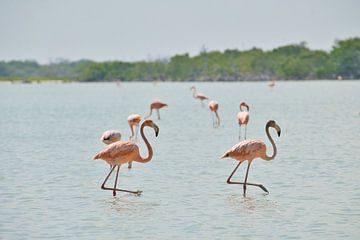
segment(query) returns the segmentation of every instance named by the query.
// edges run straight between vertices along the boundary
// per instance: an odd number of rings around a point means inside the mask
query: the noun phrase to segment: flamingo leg
[[[114,170],[116,166],[115,164],[114,166],[109,173],[105,179],[102,185],[101,184],[101,189],[106,190],[119,191],[126,192],[138,195],[142,195],[141,194],[142,191],[131,191],[122,189],[112,188],[105,187],[105,183],[106,183],[111,174]],[[119,171],[120,166],[118,166],[118,169],[117,176]],[[116,177],[116,181],[117,183],[117,179]],[[114,196],[114,193],[113,194]]]
[[[113,192],[113,196],[116,196],[116,189],[115,191],[116,188],[118,177],[120,166],[120,164],[117,169],[116,178],[115,179]]]
[[[240,161],[239,163],[231,174],[227,180],[227,183],[230,184],[244,184],[244,182],[239,182],[231,181],[231,179],[233,175],[234,174],[241,163]],[[261,184],[250,183],[246,182],[246,185],[256,186],[261,188],[261,189],[267,193],[269,193],[269,191]]]
[[[239,124],[239,142],[241,139],[241,124]]]
[[[135,128],[135,135],[136,133],[135,137],[135,141],[137,141],[138,132],[139,126],[140,125],[136,125]]]
[[[133,125],[131,124],[129,124],[131,131],[130,141],[131,140],[135,139],[134,138],[134,134]]]
[[[201,106],[204,107],[204,105],[203,100],[199,100],[201,101]]]
[[[211,112],[212,120],[213,124],[213,128],[215,128],[215,122],[212,110]]]
[[[158,120],[160,120],[160,116],[159,109],[157,109]]]
[[[249,170],[251,163],[252,162],[248,162],[248,165],[245,178],[244,185],[243,183],[244,197],[246,194],[246,187],[247,181]]]
[[[245,138],[244,138],[246,141],[246,137],[247,127],[247,123],[245,126]]]
[[[128,169],[131,169],[132,167],[132,161],[128,162]]]

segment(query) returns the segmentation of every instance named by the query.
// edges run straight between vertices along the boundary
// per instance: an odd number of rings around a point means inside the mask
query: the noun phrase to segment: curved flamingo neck
[[[141,135],[142,139],[143,137],[144,143],[145,143],[148,150],[148,156],[145,158],[144,158],[139,155],[139,158],[135,161],[143,163],[149,162],[152,159],[153,155],[153,150],[144,133],[144,127],[148,125],[146,125],[142,124],[141,127],[140,131]]]
[[[196,88],[192,88],[193,94],[193,98],[196,98]]]
[[[273,152],[272,156],[268,156],[265,152],[265,155],[263,159],[266,160],[273,160],[275,157],[277,153],[277,149],[274,141],[269,132],[269,126],[266,126],[266,133],[273,147]]]
[[[150,107],[150,111],[149,115],[144,118],[145,119],[151,117],[153,108]]]

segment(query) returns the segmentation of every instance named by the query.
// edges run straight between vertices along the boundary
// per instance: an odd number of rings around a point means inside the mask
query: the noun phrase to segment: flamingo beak
[[[156,138],[157,137],[159,133],[159,127],[154,123],[153,122],[153,126],[155,133]]]
[[[276,123],[275,128],[276,130],[279,137],[280,137],[281,133],[281,129]]]

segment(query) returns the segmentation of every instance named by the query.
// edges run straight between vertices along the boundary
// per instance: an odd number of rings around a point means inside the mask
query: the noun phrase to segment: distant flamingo
[[[149,115],[145,117],[145,119],[150,118],[152,114],[153,109],[156,109],[157,111],[157,115],[159,120],[160,120],[160,116],[159,109],[163,108],[164,107],[169,106],[166,103],[162,102],[159,100],[153,100],[150,105],[150,111]]]
[[[95,154],[92,159],[94,160],[99,159],[105,160],[109,165],[113,166],[109,173],[100,187],[104,190],[113,190],[113,196],[116,196],[116,191],[119,191],[131,193],[138,195],[140,195],[142,191],[132,191],[121,189],[116,188],[119,171],[121,164],[127,163],[131,161],[137,161],[135,162],[145,163],[149,162],[152,158],[153,152],[152,148],[144,134],[144,127],[149,127],[153,128],[155,132],[155,136],[157,137],[159,132],[159,128],[152,120],[148,119],[143,122],[140,129],[140,133],[147,147],[148,151],[148,156],[145,158],[141,157],[138,147],[135,142],[131,141],[118,141],[113,143],[108,146],[103,150]],[[113,188],[105,187],[105,184],[117,165],[117,170],[115,182]]]
[[[230,157],[240,162],[238,164],[231,174],[227,180],[227,184],[243,184],[244,197],[246,193],[246,185],[250,185],[259,187],[266,192],[269,193],[267,189],[261,184],[247,183],[248,174],[251,162],[256,158],[261,158],[268,161],[274,159],[277,153],[277,149],[275,144],[272,138],[269,133],[269,127],[275,128],[279,137],[280,137],[281,129],[274,120],[269,120],[266,125],[265,130],[266,128],[266,133],[273,147],[273,153],[271,157],[266,154],[266,146],[264,142],[260,140],[244,140],[235,145],[229,150],[224,153],[220,158],[225,158]],[[241,163],[248,160],[248,165],[244,182],[232,182],[231,179],[234,174]]]
[[[208,97],[202,93],[197,93],[195,86],[193,86],[189,89],[193,91],[193,98],[198,99],[201,101],[201,106],[204,107],[203,101],[208,99]]]
[[[243,139],[246,139],[247,125],[249,121],[249,107],[245,102],[241,102],[240,105],[240,111],[237,115],[237,118],[239,126],[239,140],[241,140],[241,125],[245,125],[245,138]],[[241,108],[246,107],[247,111],[245,111]]]
[[[131,130],[131,134],[132,134],[129,139],[130,141],[135,140],[135,141],[137,140],[138,128],[139,124],[141,121],[141,116],[138,114],[131,114],[127,119]],[[132,162],[131,160],[128,164],[128,168],[131,169],[132,167]],[[134,127],[136,128],[135,131],[135,135],[134,132]]]
[[[276,80],[273,80],[269,82],[268,85],[270,88],[274,87],[276,82],[274,81]]]
[[[138,114],[130,114],[127,119],[129,126],[131,130],[131,134],[130,139],[131,140],[137,139],[137,136],[139,124],[141,121],[141,116]],[[134,127],[136,128],[134,134]]]
[[[106,131],[102,134],[101,139],[104,143],[108,145],[110,144],[121,140],[121,133],[119,131],[115,130],[109,130],[107,131]],[[132,166],[132,164],[130,161],[128,164],[128,165],[129,170]],[[110,165],[110,170],[112,167],[112,165]]]
[[[220,119],[217,111],[219,106],[217,101],[211,100],[213,101],[210,101],[208,105],[212,115],[213,123],[213,127],[215,128],[220,126]],[[212,112],[214,112],[216,117],[216,121],[214,121],[214,118]]]

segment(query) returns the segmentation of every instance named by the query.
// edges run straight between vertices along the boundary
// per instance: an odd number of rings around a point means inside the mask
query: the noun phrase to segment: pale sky
[[[157,59],[185,53],[196,55],[204,45],[208,51],[214,50],[237,49],[242,50],[257,47],[267,50],[284,45],[304,41],[313,49],[330,50],[336,39],[343,39],[356,36],[360,38],[360,0],[212,0],[86,0],[0,0],[0,60],[19,60],[30,59],[45,63],[60,58],[71,60],[90,59],[98,61],[111,60],[133,61]]]

